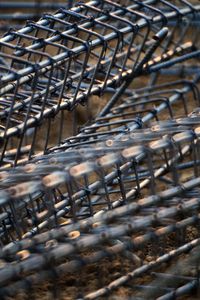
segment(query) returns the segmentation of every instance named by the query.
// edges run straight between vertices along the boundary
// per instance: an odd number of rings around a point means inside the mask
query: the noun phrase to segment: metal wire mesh
[[[72,110],[80,103],[89,107],[88,97],[95,94],[100,95],[109,87],[117,88],[124,79],[136,77],[146,72],[153,72],[153,67],[160,68],[159,63],[168,60],[172,57],[185,52],[194,55],[199,55],[198,51],[193,51],[198,45],[198,30],[188,43],[186,32],[197,14],[199,6],[194,7],[192,11],[186,4],[180,11],[165,1],[158,2],[159,10],[154,6],[150,6],[143,3],[142,8],[148,10],[148,14],[136,11],[141,5],[130,2],[126,4],[126,8],[109,1],[97,2],[86,4],[82,4],[70,11],[63,9],[55,15],[46,15],[37,23],[30,23],[25,28],[18,32],[12,30],[0,41],[2,62],[1,69],[0,91],[2,108],[1,115],[2,126],[1,131],[1,165],[6,166],[12,166],[17,164],[22,153],[23,159],[30,159],[37,150],[35,143],[38,131],[44,136],[44,142],[39,149],[46,152],[51,134],[52,119],[56,117],[61,119],[58,129],[58,143],[62,141],[63,115],[62,110]],[[167,36],[167,30],[162,28],[167,23],[167,18],[177,20],[172,32]],[[190,16],[185,26],[180,25],[181,18],[177,18],[177,13]],[[15,136],[19,137],[13,149],[13,140]],[[39,130],[46,120],[45,130]],[[6,158],[11,151],[13,158]],[[149,60],[152,66],[145,65]],[[75,125],[72,130],[76,132]],[[165,15],[162,11],[166,11]]]
[[[0,4],[0,34],[2,35],[9,30],[11,26],[16,30],[22,28],[27,20],[37,21],[43,14],[48,12],[52,12],[63,7],[69,9],[72,5],[72,1],[65,1],[61,0],[57,2],[51,0],[49,1],[38,0],[28,1],[21,1],[17,0],[11,1],[4,1],[2,0]]]
[[[199,120],[199,86],[200,76],[197,64],[199,60],[199,5],[188,1],[160,1],[95,1],[87,3],[79,3],[71,10],[62,9],[53,15],[47,14],[37,23],[32,22],[19,31],[10,30],[0,41],[1,75],[0,83],[1,103],[1,161],[0,184],[0,294],[2,298],[12,297],[27,298],[20,292],[28,290],[28,297],[38,297],[43,282],[48,282],[46,295],[62,299],[130,298],[139,299],[176,299],[194,293],[198,300],[199,280],[199,189],[200,183]],[[80,105],[84,105],[87,123],[79,127],[77,114]],[[71,116],[73,136],[67,137],[65,117]],[[91,109],[94,105],[98,106],[92,116]],[[37,146],[36,140],[43,141],[43,145]],[[51,141],[52,133],[58,138]],[[52,121],[59,117],[57,125]]]

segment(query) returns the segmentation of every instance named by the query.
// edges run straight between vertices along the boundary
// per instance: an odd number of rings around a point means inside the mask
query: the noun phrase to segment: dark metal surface
[[[87,108],[92,104],[91,95],[103,95],[107,88],[120,88],[115,100],[120,96],[133,79],[143,74],[155,72],[176,63],[200,56],[198,48],[198,29],[193,32],[189,43],[187,37],[187,32],[193,27],[189,22],[199,17],[198,12],[200,6],[195,6],[193,10],[186,4],[178,10],[169,4],[162,1],[152,6],[143,3],[142,12],[138,11],[141,5],[137,1],[128,3],[126,8],[108,1],[97,1],[79,5],[71,11],[61,9],[56,15],[46,15],[37,23],[32,22],[19,31],[10,30],[8,34],[0,40],[1,73],[0,86],[1,108],[0,116],[2,125],[0,134],[1,142],[1,166],[14,166],[21,160],[30,159],[37,150],[35,142],[40,132],[46,140],[42,149],[45,153],[48,147],[48,137],[51,136],[52,120],[56,117],[61,119],[57,134],[62,139],[59,129],[63,127],[62,119],[62,110],[75,110],[78,104],[85,105],[88,114]],[[167,24],[167,19],[177,19],[176,25],[167,35],[167,29],[163,28]],[[20,137],[18,145],[13,148],[12,140],[16,136]],[[181,22],[182,18],[177,18],[177,14],[188,16],[187,21]],[[8,159],[4,156],[10,152],[15,153],[14,158]],[[46,120],[47,132],[40,130]],[[76,132],[76,126],[72,131]]]
[[[0,39],[0,133],[1,151],[0,168],[0,297],[22,298],[21,291],[28,293],[28,297],[38,297],[44,282],[52,286],[46,289],[53,299],[144,299],[183,299],[187,295],[194,295],[198,298],[199,283],[200,161],[199,141],[200,133],[200,117],[199,28],[198,24],[200,6],[190,1],[143,1],[129,0],[116,2],[106,1],[96,1],[80,3],[70,10],[63,8],[54,14],[45,14],[40,21],[29,23],[18,31],[12,29]],[[23,10],[27,8],[34,9],[33,3],[10,2],[9,7]],[[80,106],[84,106],[87,124],[78,125],[77,113]],[[65,130],[66,112],[71,121],[74,135],[68,136]],[[41,8],[47,9],[49,4],[40,2]],[[91,109],[95,104],[99,108],[92,114]],[[57,126],[53,122],[55,118],[60,118]],[[56,136],[52,144],[51,135]],[[7,7],[1,2],[2,9]]]

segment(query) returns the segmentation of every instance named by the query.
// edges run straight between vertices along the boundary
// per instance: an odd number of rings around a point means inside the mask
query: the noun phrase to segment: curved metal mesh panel
[[[185,299],[186,295],[199,299],[199,220],[200,154],[199,150],[200,122],[199,23],[199,1],[140,1],[132,0],[114,2],[107,0],[78,3],[69,11],[67,2],[54,14],[47,13],[37,22],[31,21],[19,30],[12,29],[0,39],[0,116],[1,120],[0,135],[1,146],[0,161],[0,298],[16,298],[37,297],[59,299]],[[11,2],[9,8],[21,8],[21,17],[26,18],[26,7],[34,8],[33,3]],[[41,2],[36,9],[46,9],[49,4]]]

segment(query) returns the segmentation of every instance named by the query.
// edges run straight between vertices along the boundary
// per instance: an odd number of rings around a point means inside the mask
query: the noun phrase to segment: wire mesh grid
[[[144,9],[148,9],[148,15],[135,11],[142,5],[128,3],[126,8],[109,1],[101,1],[96,3],[82,4],[70,11],[63,9],[55,15],[47,15],[37,23],[30,23],[23,29],[17,32],[12,30],[0,41],[2,62],[1,69],[0,91],[2,108],[1,115],[2,126],[1,131],[1,165],[6,166],[15,166],[20,158],[20,154],[25,152],[23,159],[30,159],[37,150],[35,143],[39,131],[44,137],[44,144],[39,146],[45,153],[51,135],[52,119],[56,117],[60,119],[58,130],[58,144],[62,140],[63,116],[63,110],[74,110],[79,103],[89,108],[89,95],[100,95],[108,88],[117,88],[121,82],[127,82],[144,72],[152,72],[153,67],[157,68],[161,67],[159,63],[185,52],[192,55],[199,55],[198,50],[193,51],[198,45],[198,30],[189,43],[186,38],[186,33],[190,23],[196,17],[199,6],[192,8],[186,5],[179,11],[165,1],[160,3],[160,10],[153,6],[143,4]],[[167,36],[167,30],[164,26],[168,18],[177,20],[173,31]],[[189,20],[185,26],[181,26],[177,14],[190,15]],[[149,69],[145,62],[150,60],[152,65]],[[76,133],[76,120],[74,120],[73,132]],[[8,157],[11,151],[13,158]],[[166,9],[165,14],[160,11]],[[124,81],[125,77],[130,79]],[[88,116],[90,112],[86,109]],[[46,122],[45,126],[41,126]]]
[[[192,294],[198,298],[199,292],[199,187],[200,181],[199,134],[200,107],[198,58],[200,53],[198,41],[199,29],[198,23],[200,6],[187,1],[162,1],[120,1],[116,3],[109,1],[95,1],[87,3],[79,3],[71,10],[62,9],[53,15],[47,14],[37,23],[30,22],[20,31],[11,30],[0,39],[1,53],[1,122],[0,223],[0,293],[2,298],[38,298],[39,293],[45,293],[44,298],[63,299],[94,299],[99,298],[120,299],[177,299]],[[78,120],[78,111],[83,104],[87,123],[79,127]],[[66,137],[66,119],[71,117],[73,136]],[[90,111],[94,105],[98,106],[95,116]],[[58,137],[51,142],[52,133]],[[55,127],[54,118],[60,119]],[[37,139],[44,143],[38,147]]]

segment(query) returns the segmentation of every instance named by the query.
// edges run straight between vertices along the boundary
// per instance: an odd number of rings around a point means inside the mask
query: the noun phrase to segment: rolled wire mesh
[[[117,88],[125,79],[139,76],[144,72],[152,72],[151,68],[155,67],[161,63],[183,53],[200,55],[194,47],[198,47],[198,29],[188,42],[186,33],[190,26],[198,15],[199,6],[190,7],[185,3],[180,9],[164,1],[156,2],[153,6],[132,1],[126,3],[126,7],[109,1],[96,1],[86,4],[79,4],[75,9],[69,10],[61,9],[56,15],[46,15],[37,23],[29,23],[26,27],[19,31],[10,30],[8,34],[0,40],[2,62],[1,69],[0,91],[2,108],[1,117],[2,124],[1,131],[1,166],[15,166],[19,161],[29,159],[39,150],[45,153],[50,143],[52,125],[55,118],[60,120],[57,125],[58,144],[63,139],[62,130],[65,126],[63,110],[77,110],[77,104],[86,105],[86,112],[90,119],[90,111],[89,107],[92,103],[89,99],[91,95],[101,95],[109,88]],[[164,27],[168,20],[176,20],[173,29],[169,35]],[[37,138],[42,135],[44,142],[40,147],[36,145]],[[188,14],[188,18],[184,25],[180,20]],[[76,120],[73,120],[73,132],[76,133]],[[146,64],[149,59],[152,64],[150,70]],[[12,158],[9,157],[12,152]],[[177,14],[181,16],[177,18]]]
[[[91,161],[85,162],[87,158],[82,155],[83,162],[71,167],[69,172],[58,167],[55,157],[51,157],[46,165],[45,158],[38,166],[37,174],[40,178],[39,182],[27,180],[27,174],[23,174],[23,170],[30,171],[31,165],[17,172],[20,183],[7,190],[7,198],[9,190],[14,197],[15,206],[13,210],[15,215],[9,218],[18,223],[16,227],[16,235],[31,224],[29,216],[42,216],[48,218],[48,224],[44,221],[24,235],[21,242],[14,242],[2,248],[1,255],[3,266],[0,271],[1,277],[2,295],[13,295],[21,288],[30,288],[31,286],[53,276],[57,277],[66,272],[76,276],[85,276],[84,268],[96,263],[101,266],[101,261],[107,257],[113,259],[120,254],[122,259],[128,260],[117,275],[119,278],[106,286],[86,295],[81,294],[81,298],[92,299],[111,292],[132,279],[153,270],[169,260],[190,250],[199,244],[198,232],[199,228],[199,177],[194,176],[196,166],[198,170],[198,162],[191,161],[186,154],[191,146],[186,142],[196,140],[199,126],[193,130],[191,126],[189,131],[178,128],[181,124],[195,124],[195,120],[185,119],[179,120],[179,125],[173,127],[173,123],[169,122],[173,138],[158,138],[159,130],[142,133],[138,133],[139,145],[129,147],[126,140],[119,151],[111,147],[109,153],[102,155],[102,150],[98,152],[98,164],[94,162],[94,153]],[[55,197],[56,193],[61,194],[62,184],[70,185],[70,191],[75,180],[80,179],[75,183],[81,185],[81,177],[88,181],[94,171],[104,173],[106,169],[111,168],[113,164],[118,166],[108,174],[118,173],[110,183],[101,176],[101,185],[97,188],[100,180],[94,183],[96,190],[95,194],[89,184],[75,192],[83,195],[77,202],[69,190],[66,194],[69,198],[74,200],[70,209],[65,205],[63,214],[57,205],[62,204],[58,202],[52,208],[53,200],[50,204],[50,195]],[[34,203],[32,195],[43,192],[44,198],[39,210]],[[7,239],[9,235],[9,225],[8,218],[4,214],[9,213],[9,201],[3,205],[6,209],[3,215],[7,229]],[[44,228],[45,224],[48,226],[59,227],[31,238],[37,230]],[[23,204],[27,205],[30,197],[34,213],[29,207],[29,214],[23,211],[23,207],[18,207],[23,197]],[[82,218],[91,211],[91,206],[97,207],[92,216],[83,220],[78,220],[74,223],[72,218]],[[168,156],[165,165],[158,155],[164,153]],[[5,174],[4,182],[8,181],[12,182],[12,175]],[[181,178],[181,170],[187,170],[188,174],[185,178]],[[197,284],[198,274],[194,274],[195,278],[189,282]],[[100,273],[105,277],[103,270],[96,275],[97,287]],[[166,254],[167,242],[173,250]],[[77,295],[85,288],[77,286]],[[152,161],[157,161],[158,166],[154,165],[154,171],[151,166]],[[147,243],[150,249],[140,251]],[[149,190],[144,187],[153,180]],[[48,217],[46,212],[42,206],[48,206]],[[66,209],[73,214],[67,218]],[[179,182],[174,186],[175,178],[179,177]],[[35,173],[31,171],[30,177],[36,178]],[[129,265],[134,270],[127,273]],[[141,143],[141,135],[146,142]],[[66,162],[66,157],[62,162],[62,167]],[[137,167],[137,173],[133,170],[133,166]],[[40,187],[42,181],[45,192]],[[51,171],[50,175],[46,175],[49,168]],[[164,122],[162,133],[166,130]],[[26,180],[21,184],[23,175]],[[119,168],[119,156],[122,164]],[[144,163],[146,154],[148,162]],[[88,285],[86,291],[91,291]],[[187,156],[185,163],[183,156]],[[35,223],[41,219],[34,219]],[[53,162],[53,171],[50,163]],[[177,238],[172,238],[175,233]],[[134,144],[138,144],[136,138]],[[10,231],[14,234],[14,228]],[[81,198],[82,204],[78,203]],[[76,271],[82,272],[77,275]],[[66,201],[63,196],[62,201]],[[110,198],[105,200],[106,196]]]
[[[1,243],[0,288],[1,297],[26,297],[20,291],[29,290],[29,297],[37,296],[43,282],[48,282],[47,293],[51,292],[53,298],[70,299],[91,299],[106,297],[113,299],[131,297],[138,299],[175,299],[194,292],[198,294],[199,270],[198,246],[199,242],[199,137],[200,133],[199,120],[199,72],[195,65],[198,61],[198,15],[199,5],[194,6],[189,1],[177,1],[172,4],[166,1],[128,1],[120,4],[107,1],[95,1],[88,4],[80,4],[70,11],[63,9],[54,15],[48,15],[36,24],[31,23],[18,32],[11,31],[0,40],[2,63],[1,91],[2,103],[2,145],[0,183],[1,214],[0,239]],[[73,136],[64,138],[64,110],[73,110]],[[76,115],[79,104],[85,104],[89,123],[78,128]],[[38,127],[47,126],[47,134],[41,133],[45,146],[39,154],[36,145]],[[60,114],[60,125],[55,129],[59,138],[53,145],[49,142],[53,129],[52,120]],[[90,115],[91,103],[94,99],[96,94],[103,103],[93,119]],[[182,263],[175,265],[178,257]]]
[[[179,118],[181,112],[171,108],[174,113],[173,120],[158,121],[146,128],[127,130],[129,121],[112,124],[114,114],[119,115],[119,109],[123,110],[121,117],[126,116],[127,109],[130,113],[130,96],[112,108],[114,113],[104,118],[99,126],[94,123],[82,129],[89,134],[82,137],[84,144],[77,145],[76,137],[72,137],[70,142],[64,140],[62,146],[50,149],[48,155],[36,159],[30,164],[1,173],[3,189],[2,200],[2,244],[14,240],[23,238],[21,242],[15,243],[2,248],[2,261],[7,264],[2,269],[2,295],[12,295],[21,288],[30,288],[31,284],[38,283],[45,279],[67,272],[76,276],[75,270],[82,270],[82,276],[86,276],[82,269],[96,263],[100,264],[107,257],[114,259],[119,254],[135,263],[136,269],[110,285],[84,297],[89,299],[112,292],[115,288],[144,273],[150,271],[171,258],[188,251],[199,243],[198,234],[199,181],[198,172],[199,165],[198,152],[199,118],[197,111]],[[183,96],[178,88],[179,101],[188,103],[192,112],[192,101],[196,102],[197,85],[187,82],[193,90],[188,99]],[[171,239],[173,234],[177,236],[170,247],[175,250],[165,255],[165,245]],[[108,132],[95,127],[107,127],[108,123],[116,128],[111,130],[112,140]],[[32,238],[37,232],[57,226],[58,228]],[[177,93],[177,89],[169,90],[164,83],[164,92],[172,93],[171,100]],[[198,278],[189,280],[192,290],[196,287]],[[156,85],[145,97],[150,98],[156,94]],[[140,120],[138,108],[135,125],[146,124]],[[170,106],[166,100],[159,105],[170,111]],[[148,244],[151,250],[141,251],[141,247]],[[176,285],[181,284],[185,279],[179,279],[177,274]],[[137,284],[134,289],[143,289],[143,285]],[[77,295],[83,287],[77,286]],[[18,258],[17,266],[13,266],[13,262]],[[184,84],[180,81],[173,86]],[[153,101],[145,100],[146,105]],[[137,105],[141,105],[143,101],[139,100]],[[16,281],[16,274],[18,281],[11,284],[12,280]],[[158,94],[162,94],[160,86]],[[147,261],[154,258],[155,262]],[[97,131],[99,136],[96,142]],[[98,283],[99,273],[96,279]]]

